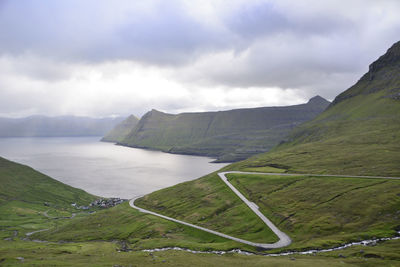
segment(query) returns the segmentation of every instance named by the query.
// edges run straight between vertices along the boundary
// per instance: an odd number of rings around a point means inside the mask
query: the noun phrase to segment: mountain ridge
[[[330,102],[318,96],[309,100],[308,103],[290,106],[266,107],[236,109],[224,111],[198,112],[192,112],[176,114],[169,114],[153,109],[145,114],[127,136],[117,144],[133,147],[156,149],[171,153],[197,155],[213,157],[217,157],[219,162],[229,162],[246,158],[256,153],[267,151],[276,144],[294,127],[314,117],[327,107]]]
[[[370,83],[375,80],[385,83],[387,78],[391,79],[391,75],[380,78],[382,70],[393,69],[398,72],[400,71],[400,41],[392,45],[387,51],[384,55],[380,56],[377,60],[370,64],[368,72],[363,75],[356,83],[347,90],[338,95],[334,100],[330,106],[333,106],[346,99],[360,94],[368,94],[376,92],[381,90],[385,86],[380,87],[376,86],[368,87],[368,83]],[[398,88],[393,88],[393,92],[398,94],[394,94],[395,98],[400,99],[400,87],[396,87]],[[361,90],[357,88],[361,86],[366,86],[365,90],[359,91]],[[389,97],[392,95],[388,94],[387,96]]]
[[[129,133],[131,129],[135,127],[139,120],[136,116],[132,115],[120,122],[111,129],[106,134],[101,140],[101,141],[108,142],[118,142],[120,141]]]
[[[279,166],[289,172],[341,174],[390,176],[400,176],[400,64],[400,42],[397,42],[382,56],[372,63],[369,71],[365,74],[352,86],[337,96],[325,111],[312,120],[293,130],[281,144],[267,153],[255,156],[237,165],[238,168],[249,167],[256,167]]]

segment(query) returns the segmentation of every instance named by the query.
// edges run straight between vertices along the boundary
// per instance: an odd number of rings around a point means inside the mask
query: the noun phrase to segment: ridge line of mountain
[[[331,173],[346,174],[400,176],[400,56],[400,41],[391,46],[385,54],[380,57],[370,65],[369,71],[365,74],[352,86],[338,95],[327,109],[313,119],[296,128],[287,136],[285,141],[281,143],[268,153],[258,155],[238,164],[243,166],[254,167],[280,166],[290,172],[313,173]]]
[[[114,137],[110,139],[108,135],[102,139],[105,141],[113,141],[120,145],[132,147],[159,150],[170,153],[205,156],[216,158],[218,162],[232,162],[247,158],[252,155],[267,151],[280,142],[288,134],[290,130],[298,125],[315,117],[327,107],[330,102],[319,96],[315,96],[306,103],[302,104],[287,106],[250,108],[236,109],[223,111],[191,112],[176,114],[169,114],[153,109],[145,114],[138,122],[124,124],[132,128],[128,133],[127,128],[123,130],[114,129]]]

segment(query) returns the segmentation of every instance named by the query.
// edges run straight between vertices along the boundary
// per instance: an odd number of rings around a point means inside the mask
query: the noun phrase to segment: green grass
[[[316,97],[306,104],[284,107],[272,107],[234,110],[215,112],[169,114],[153,110],[144,115],[133,130],[119,143],[123,145],[146,148],[151,148],[173,153],[202,155],[216,157],[221,161],[236,161],[270,149],[281,141],[283,136],[287,135],[291,129],[300,123],[307,121],[315,117],[326,108],[329,102],[320,97]]]
[[[62,243],[37,243],[29,241],[6,241],[0,240],[0,265],[5,266],[17,266],[21,264],[17,257],[24,257],[24,264],[31,266],[100,266],[112,266],[117,264],[124,266],[145,266],[157,264],[163,264],[167,266],[281,266],[397,266],[400,260],[398,252],[400,248],[399,240],[385,242],[373,247],[358,246],[339,251],[312,255],[295,255],[279,257],[249,256],[232,254],[220,256],[207,254],[194,254],[185,252],[173,251],[150,253],[138,251],[126,252],[117,252],[121,247],[118,242],[101,241]]]
[[[150,248],[176,246],[199,250],[211,250],[218,249],[227,250],[237,248],[237,243],[202,231],[197,230],[162,219],[155,216],[142,213],[130,207],[127,202],[112,208],[97,212],[91,215],[71,220],[67,223],[48,231],[35,234],[33,237],[43,240],[58,241],[80,242],[101,240],[105,241],[122,240],[128,243],[131,249],[136,250]],[[244,246],[241,248],[251,249],[251,247]]]
[[[126,119],[119,123],[102,138],[102,141],[111,142],[119,142],[123,140],[136,125],[138,122],[140,120],[133,115],[128,116]]]
[[[250,251],[256,251],[256,248],[213,235],[208,233],[162,219],[152,215],[141,213],[125,203],[116,207],[98,212],[89,216],[84,216],[73,220],[47,231],[35,234],[33,237],[41,240],[81,242],[91,240],[100,240],[109,241],[117,239],[127,241],[133,249],[176,246],[198,250],[228,250],[238,248]],[[196,181],[183,183],[176,186],[155,192],[136,201],[137,205],[175,218],[237,237],[257,242],[274,242],[278,240],[271,230],[267,227],[263,223],[216,175],[212,174]],[[184,197],[180,194],[185,191]]]
[[[222,256],[171,251],[152,253],[152,254],[139,251],[146,248],[177,246],[198,250],[229,250],[235,248],[257,251],[254,248],[136,211],[125,203],[110,209],[100,210],[93,214],[81,213],[73,219],[55,219],[44,217],[44,212],[53,217],[67,216],[76,211],[69,203],[74,202],[85,204],[95,197],[80,190],[69,187],[35,171],[28,167],[1,159],[2,199],[0,206],[0,265],[5,266],[17,266],[21,264],[17,257],[24,257],[24,264],[35,266],[49,265],[58,266],[89,266],[138,265],[143,266],[161,263],[166,265],[183,266],[193,265],[214,266],[228,265],[237,266],[249,265],[254,266],[263,266],[267,264],[273,266],[291,265],[304,266],[357,266],[396,265],[399,260],[398,250],[400,245],[398,241],[385,242],[375,247],[360,247],[312,256],[265,257],[259,256],[227,255]],[[224,184],[214,173],[200,179],[155,192],[138,202],[143,206],[151,202],[155,203],[150,209],[246,239],[265,242],[272,242],[276,239]],[[372,228],[364,231],[360,225],[351,226],[340,240],[347,238],[390,235],[394,225],[392,215],[392,203],[398,211],[398,201],[392,202],[391,198],[398,187],[394,184],[369,185],[376,180],[351,180],[351,188],[363,186],[374,198],[366,200],[360,197],[347,199],[336,199],[352,205],[358,200],[366,203],[357,210],[371,220],[362,220],[366,225],[373,221]],[[278,198],[273,203],[274,209],[273,218],[283,208],[296,209],[305,221],[299,228],[296,223],[291,226],[289,220],[278,227],[288,226],[288,234],[294,236],[296,244],[293,248],[334,245],[342,233],[335,234],[336,228],[330,229],[329,223],[316,219],[332,234],[328,235],[324,231],[314,233],[313,227],[307,229],[306,225],[315,225],[315,221],[307,219],[305,210],[288,202],[288,198]],[[257,200],[259,194],[275,197],[277,187],[288,182],[286,177],[279,179],[271,176],[272,181],[257,183],[257,178],[239,176],[231,180],[246,194],[251,190],[250,198],[257,196],[254,200],[266,215],[269,211]],[[319,199],[347,187],[333,179],[331,184],[325,184],[321,187],[331,189],[326,192],[318,194],[318,187],[311,190],[312,197]],[[22,240],[27,232],[48,228],[49,230],[31,235],[32,239],[46,240],[51,242],[41,243]],[[320,217],[315,214],[325,209],[315,210],[306,205],[308,196],[303,196],[305,209],[311,210],[310,216]],[[121,242],[126,242],[133,252],[117,252],[121,247]],[[301,178],[315,186],[316,181],[331,181],[318,178]],[[377,220],[372,210],[378,210],[385,220]],[[353,216],[350,209],[344,204],[343,215]],[[387,193],[377,199],[376,189]],[[44,205],[44,199],[49,200],[49,206]],[[352,228],[360,230],[350,234]],[[318,235],[309,241],[310,235]],[[343,254],[347,258],[339,258],[339,254]],[[171,207],[177,208],[176,212],[172,211]],[[296,191],[306,193],[310,190]],[[267,190],[276,190],[272,193]]]
[[[70,204],[75,203],[79,205],[86,205],[95,199],[96,199],[96,196],[91,195],[82,190],[64,184],[36,171],[30,167],[15,163],[2,158],[0,158],[0,205],[6,204],[11,200],[34,204],[39,204],[43,205],[46,201],[50,206],[57,207],[70,207]]]
[[[184,183],[152,193],[136,201],[138,206],[181,220],[230,235],[236,237],[251,241],[265,243],[272,243],[279,240],[273,233],[222,181],[215,173],[193,181]]]
[[[321,115],[319,119],[304,125],[292,133],[290,141],[275,148],[270,152],[258,155],[241,162],[228,166],[231,170],[256,169],[260,167],[279,166],[289,172],[300,173],[357,175],[400,176],[400,116],[400,104],[391,99],[385,99],[380,95],[372,96],[365,96],[355,97],[350,100],[362,103],[367,102],[371,99],[380,103],[381,109],[396,109],[391,116],[387,115],[371,116],[367,118],[362,117],[343,119],[332,119],[343,107],[334,107],[329,109]],[[359,112],[365,115],[364,106],[360,104],[362,111]],[[366,106],[372,106],[368,102]]]
[[[224,255],[202,254],[195,254],[179,251],[170,251],[149,253],[145,252],[118,252],[120,247],[117,242],[100,242],[52,243],[38,243],[26,241],[16,241],[12,242],[0,240],[0,266],[7,266],[101,266],[152,266],[156,265],[171,266],[302,266],[306,267],[313,266],[398,266],[400,259],[399,253],[400,247],[400,240],[389,241],[373,246],[356,246],[339,251],[312,255],[296,255],[276,257],[252,256],[233,254]],[[17,258],[24,257],[23,263]]]
[[[242,168],[241,171],[246,172],[253,172],[270,173],[285,173],[286,171],[285,169],[281,168],[274,167],[270,166],[266,166],[264,167],[252,167]],[[229,166],[228,167],[229,169]]]
[[[174,246],[178,246],[201,250],[210,250],[215,249],[226,250],[239,247],[237,243],[223,238],[158,218],[154,216],[141,213],[130,207],[127,203],[106,210],[90,209],[97,212],[91,215],[86,211],[77,210],[70,204],[87,205],[97,197],[75,188],[63,184],[26,166],[0,158],[0,225],[2,234],[15,240],[25,238],[25,233],[43,229],[49,230],[34,234],[29,238],[43,240],[77,242],[100,240],[106,241],[121,240],[128,242],[135,249]],[[76,217],[71,219],[61,217],[69,217],[76,212]],[[253,249],[245,245],[240,248]],[[46,217],[46,213],[51,218]]]
[[[279,176],[228,174],[229,181],[249,199],[257,204],[262,212],[282,230],[292,238],[293,242],[287,249],[302,249],[316,247],[330,247],[345,243],[376,237],[383,237],[394,236],[400,228],[400,181],[394,180],[352,178],[295,176]]]
[[[400,226],[400,196],[400,181],[394,180],[332,177],[284,176],[276,176],[233,174],[228,174],[230,181],[250,200],[256,203],[262,212],[291,237],[294,241],[290,247],[277,250],[333,247],[344,243],[377,237],[386,237],[395,235]],[[200,179],[184,183],[152,193],[137,201],[138,206],[175,218],[245,239],[260,242],[275,242],[276,238],[258,219],[226,186],[214,173]],[[260,227],[264,227],[265,232],[259,231]],[[266,171],[275,169],[262,169]]]
[[[54,227],[63,224],[67,220],[51,219],[47,218],[44,214],[46,211],[49,216],[56,217],[69,217],[74,213],[78,213],[77,217],[83,216],[83,213],[71,206],[72,202],[81,205],[87,205],[97,197],[91,195],[82,190],[71,187],[38,172],[29,167],[0,158],[0,226],[4,233],[17,233],[16,238],[23,238],[27,232]]]

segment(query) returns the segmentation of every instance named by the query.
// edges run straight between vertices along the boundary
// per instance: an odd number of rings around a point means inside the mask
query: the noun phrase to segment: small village
[[[127,201],[126,199],[116,198],[109,198],[107,199],[102,198],[98,199],[89,204],[89,206],[79,206],[75,203],[71,204],[71,206],[75,207],[75,208],[83,210],[87,210],[93,207],[106,208],[110,208]]]

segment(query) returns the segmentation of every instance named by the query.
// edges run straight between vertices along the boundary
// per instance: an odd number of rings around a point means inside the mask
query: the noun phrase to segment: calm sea
[[[29,166],[62,182],[75,187],[83,189],[88,192],[99,196],[129,198],[149,193],[153,191],[197,178],[221,168],[227,164],[220,164],[210,163],[210,158],[182,155],[175,155],[161,152],[117,146],[111,143],[99,142],[100,137],[75,137],[73,138],[0,138],[0,156]]]

